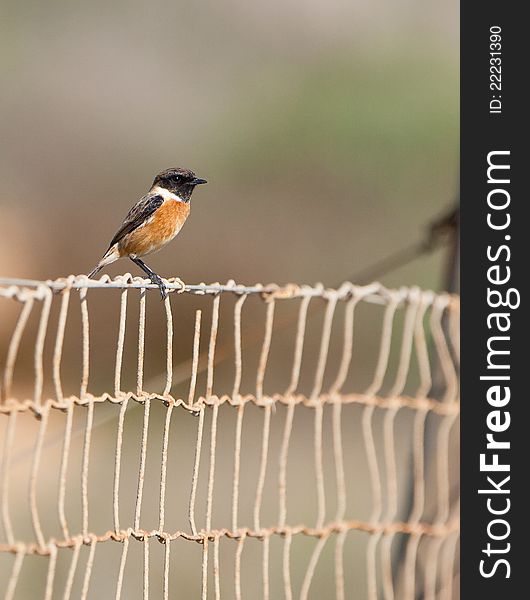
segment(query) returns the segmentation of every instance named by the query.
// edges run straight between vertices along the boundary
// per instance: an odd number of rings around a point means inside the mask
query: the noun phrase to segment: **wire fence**
[[[170,296],[160,303],[149,281],[127,275],[94,281],[78,275],[55,281],[0,280],[0,301],[8,342],[0,354],[3,365],[0,411],[2,422],[0,570],[5,598],[138,597],[273,598],[457,598],[459,521],[458,459],[459,377],[459,298],[408,287],[390,291],[378,283],[362,286],[346,283],[334,290],[322,286],[207,284],[189,285],[169,280]],[[155,372],[164,363],[164,374]]]

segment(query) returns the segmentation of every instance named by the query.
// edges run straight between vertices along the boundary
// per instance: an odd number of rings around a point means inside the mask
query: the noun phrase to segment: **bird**
[[[158,286],[163,301],[167,296],[168,291],[161,277],[145,264],[141,258],[161,249],[179,233],[190,213],[190,200],[196,186],[208,183],[205,179],[200,178],[191,170],[183,168],[169,168],[157,174],[149,191],[131,208],[120,227],[112,239],[107,250],[95,268],[87,276],[92,279],[101,269],[123,257],[128,257],[146,273],[152,283]]]

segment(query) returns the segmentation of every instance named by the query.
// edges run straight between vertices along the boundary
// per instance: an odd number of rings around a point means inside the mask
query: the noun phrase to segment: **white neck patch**
[[[159,195],[163,197],[165,201],[171,200],[181,202],[186,202],[182,198],[175,194],[176,193],[171,192],[165,188],[158,186],[156,186],[151,189],[151,192]]]

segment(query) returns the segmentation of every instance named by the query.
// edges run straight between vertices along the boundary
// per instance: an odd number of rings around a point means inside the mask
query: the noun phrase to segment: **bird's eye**
[[[180,182],[181,180],[181,176],[179,175],[175,175],[174,177],[175,181]]]

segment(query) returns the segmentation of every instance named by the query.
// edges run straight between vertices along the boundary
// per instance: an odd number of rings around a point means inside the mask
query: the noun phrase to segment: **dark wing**
[[[139,200],[130,210],[120,228],[114,236],[109,244],[109,248],[121,240],[125,236],[140,226],[163,204],[164,200],[162,196],[152,193],[148,193]]]

